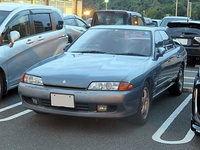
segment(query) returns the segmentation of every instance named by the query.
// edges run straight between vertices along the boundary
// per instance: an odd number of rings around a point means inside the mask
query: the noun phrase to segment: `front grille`
[[[49,108],[56,110],[66,111],[79,112],[77,111],[88,112],[96,112],[97,108],[97,105],[96,104],[80,103],[75,103],[75,108],[59,107],[55,106],[51,106],[51,104],[50,100],[41,99],[37,99],[39,104],[38,105]],[[115,112],[117,109],[117,105],[108,105],[107,112]],[[27,103],[31,104],[32,105],[36,105],[38,104],[34,104],[31,98],[27,97],[23,97],[23,100]]]

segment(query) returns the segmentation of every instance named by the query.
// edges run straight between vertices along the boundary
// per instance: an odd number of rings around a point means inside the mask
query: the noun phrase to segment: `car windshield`
[[[127,55],[146,56],[150,56],[152,52],[151,35],[150,31],[137,30],[119,29],[93,29],[91,28],[82,35],[67,51],[67,52],[78,53],[89,53],[108,54]]]
[[[10,12],[8,11],[0,11],[0,26],[4,20],[8,15]]]

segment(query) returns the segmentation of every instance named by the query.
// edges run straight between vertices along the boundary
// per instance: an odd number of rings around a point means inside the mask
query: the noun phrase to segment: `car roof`
[[[44,9],[44,7],[47,8],[51,8],[51,9],[54,7],[44,5],[32,4],[17,3],[9,2],[1,2],[0,5],[0,10],[8,11],[12,11],[16,9],[27,9],[32,8],[30,9],[35,8],[39,8]]]
[[[179,18],[186,19],[190,17],[180,16],[166,16],[162,19],[167,18]]]
[[[144,26],[130,25],[100,25],[91,27],[93,29],[130,29],[141,30],[152,31],[161,30],[165,31],[165,28],[161,27],[156,27]]]
[[[63,17],[66,18],[80,18],[80,17],[74,14],[63,14]]]
[[[122,12],[129,13],[129,14],[142,16],[140,13],[132,11],[122,10],[97,10],[94,12]]]
[[[187,23],[190,24],[188,23],[200,24],[200,21],[196,20],[174,20],[176,21],[172,21],[168,23]]]

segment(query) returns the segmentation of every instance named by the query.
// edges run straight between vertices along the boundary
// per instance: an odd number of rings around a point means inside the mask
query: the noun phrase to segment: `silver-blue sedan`
[[[49,58],[33,66],[22,75],[18,90],[24,107],[31,109],[38,112],[86,117],[105,118],[122,118],[126,117],[131,120],[135,121],[141,125],[145,124],[148,118],[152,100],[163,92],[168,90],[170,94],[179,95],[182,93],[184,78],[184,70],[186,66],[187,56],[185,48],[179,43],[172,40],[166,33],[164,28],[152,27],[120,25],[109,26],[96,26],[91,28],[79,37],[76,42],[66,48],[66,52],[60,55]]]

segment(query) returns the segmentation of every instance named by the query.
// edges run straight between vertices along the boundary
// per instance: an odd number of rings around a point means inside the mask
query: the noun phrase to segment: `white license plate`
[[[51,96],[51,105],[54,106],[64,107],[73,108],[75,107],[74,100],[74,96],[72,95],[68,95],[58,94],[52,93]]]
[[[188,41],[187,39],[176,39],[179,40],[181,44],[186,45],[187,45]]]

